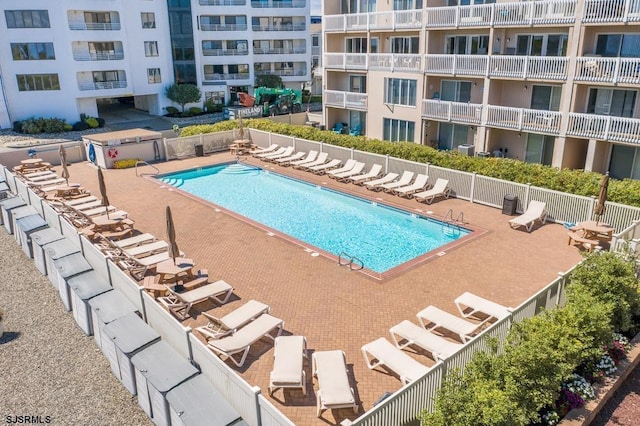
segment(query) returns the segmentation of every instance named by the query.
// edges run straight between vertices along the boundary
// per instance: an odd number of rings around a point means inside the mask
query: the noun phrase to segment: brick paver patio
[[[307,336],[310,351],[340,349],[345,351],[351,383],[356,393],[360,414],[369,409],[385,392],[398,390],[402,385],[395,375],[367,369],[360,349],[362,345],[382,336],[389,338],[389,328],[405,319],[416,321],[415,314],[429,304],[457,314],[452,300],[466,290],[508,306],[515,307],[581,259],[578,248],[567,245],[567,232],[560,224],[547,224],[529,233],[508,228],[508,218],[499,210],[455,199],[439,201],[430,206],[385,194],[375,193],[353,185],[338,183],[331,179],[264,163],[252,158],[245,158],[249,163],[271,168],[282,173],[373,199],[380,198],[386,203],[421,213],[432,211],[436,218],[452,208],[455,215],[463,211],[466,223],[482,231],[480,236],[384,280],[379,280],[338,266],[336,260],[321,256],[314,257],[301,246],[243,221],[215,208],[209,203],[187,196],[148,177],[137,177],[134,169],[104,171],[111,204],[128,212],[139,230],[165,239],[165,205],[171,205],[176,228],[179,247],[202,268],[208,269],[211,279],[223,279],[235,287],[234,297],[222,307],[204,303],[196,306],[184,324],[194,327],[207,323],[201,311],[224,315],[252,298],[271,305],[271,314],[284,320],[287,333]],[[298,390],[277,390],[271,401],[297,425],[337,424],[344,419],[358,417],[349,409],[326,411],[321,421],[315,417],[315,390],[307,364],[307,397]],[[273,344],[264,340],[253,345],[243,369],[229,364],[250,383],[259,386],[267,396],[268,378],[273,365]],[[167,162],[156,165],[163,173],[231,161],[235,158],[224,153]],[[87,162],[70,165],[71,182],[79,183],[99,197],[95,167]],[[423,353],[413,353],[413,357],[428,366],[434,362]],[[153,173],[151,167],[142,167],[139,172]]]

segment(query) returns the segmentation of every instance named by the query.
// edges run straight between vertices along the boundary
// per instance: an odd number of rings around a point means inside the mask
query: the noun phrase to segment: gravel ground
[[[639,415],[640,417],[640,368],[635,368],[625,381],[608,402],[591,424],[593,426],[632,426],[640,424]]]
[[[0,423],[17,423],[15,416],[38,416],[21,423],[49,423],[55,425],[148,425],[152,424],[137,402],[112,374],[107,360],[95,345],[92,337],[85,336],[75,322],[70,312],[65,312],[57,293],[47,279],[40,274],[33,262],[24,255],[10,235],[0,228],[0,296],[0,306],[4,311],[4,335],[0,340]]]

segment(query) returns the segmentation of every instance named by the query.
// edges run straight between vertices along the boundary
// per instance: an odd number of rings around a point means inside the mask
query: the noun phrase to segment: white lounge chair
[[[339,182],[343,182],[350,178],[352,176],[354,176],[360,173],[361,173],[365,166],[365,163],[361,162],[357,162],[356,164],[351,170],[340,173],[336,173],[331,176],[331,177],[335,179]]]
[[[454,300],[455,303],[461,315],[466,318],[474,317],[478,319],[486,321],[492,318],[498,319],[498,320],[506,317],[510,314],[510,310],[511,309],[497,303],[468,292],[465,292]],[[482,314],[484,318],[479,318],[478,313]]]
[[[275,152],[278,148],[279,150],[279,145],[275,144],[271,144],[269,147],[265,148],[260,148],[249,151],[249,155],[250,154],[254,156],[261,154],[265,154],[271,152]]]
[[[547,215],[546,204],[543,202],[532,200],[529,204],[526,211],[520,216],[510,220],[509,222],[511,227],[515,229],[522,226],[530,233],[537,220],[543,225],[546,221]]]
[[[328,162],[324,164],[316,166],[311,167],[307,167],[306,170],[311,172],[315,174],[322,175],[324,174],[331,169],[339,166],[342,162],[341,160],[337,159],[333,159]]]
[[[286,164],[282,164],[282,165],[287,166],[287,165],[292,166],[297,166],[310,163],[314,161],[318,158],[318,151],[312,150],[310,150],[306,157],[302,159],[294,161],[292,161]]]
[[[429,306],[416,314],[421,324],[429,331],[441,328],[449,331],[459,337],[462,342],[465,342],[469,340],[478,332],[479,332],[483,324],[479,324],[473,323],[442,310],[434,306]]]
[[[437,178],[436,182],[432,188],[426,191],[422,192],[414,193],[413,198],[420,202],[431,204],[436,198],[441,196],[447,198],[450,196],[451,190],[448,186],[448,180],[440,178]]]
[[[293,154],[291,155],[286,157],[280,158],[275,159],[275,162],[281,165],[285,165],[292,161],[298,160],[303,158],[304,157],[306,153],[304,152],[300,151]]]
[[[286,147],[284,151],[280,153],[263,156],[259,157],[264,161],[271,162],[273,162],[278,159],[287,157],[292,155],[293,151],[294,151],[294,147]]]
[[[328,177],[332,178],[334,175],[343,173],[352,170],[358,163],[356,160],[352,159],[348,159],[344,165],[342,167],[331,170],[326,173]]]
[[[308,359],[306,338],[303,336],[278,336],[274,342],[274,367],[270,374],[269,385],[268,389],[271,396],[277,388],[301,388],[304,396],[306,393],[306,374],[304,370],[304,361]]]
[[[395,189],[401,187],[409,185],[413,179],[414,173],[409,171],[404,171],[400,178],[396,181],[380,185],[380,186],[376,187],[376,190],[379,191],[391,192]]]
[[[378,179],[372,180],[364,183],[364,185],[367,189],[372,190],[377,190],[378,187],[384,184],[386,184],[394,181],[400,176],[396,173],[389,173],[384,176]]]
[[[343,180],[344,182],[348,182],[360,185],[364,184],[364,183],[376,178],[379,176],[382,170],[382,165],[378,164],[374,164],[368,172],[361,174],[349,177]]]
[[[213,283],[207,284],[192,290],[181,293],[176,292],[168,286],[165,286],[170,295],[158,298],[158,300],[180,319],[183,320],[187,318],[193,305],[204,301],[211,298],[220,304],[226,303],[233,291],[233,287],[224,281],[220,280]]]
[[[427,187],[428,183],[428,176],[425,174],[418,174],[415,180],[412,184],[394,189],[391,192],[396,195],[403,197],[412,198],[413,194],[423,190]]]
[[[273,151],[269,151],[255,154],[254,157],[259,158],[263,158],[272,155],[276,155],[281,154],[285,152],[287,148],[285,147],[280,147]]]
[[[257,318],[261,315],[269,312],[270,306],[252,299],[248,302],[224,316],[219,318],[206,312],[201,312],[210,322],[206,325],[195,329],[207,338],[217,339],[233,333],[238,329]]]
[[[462,347],[461,344],[448,341],[444,338],[430,332],[408,320],[405,320],[394,326],[389,330],[393,341],[398,348],[402,349],[410,345],[414,345],[418,346],[431,354],[432,358],[436,361],[439,359],[444,360]]]
[[[305,170],[310,167],[317,166],[326,163],[328,160],[328,153],[324,152],[318,155],[316,159],[310,162],[306,162],[298,164],[292,164],[294,169],[301,169]]]
[[[213,339],[208,341],[207,347],[224,359],[230,359],[237,367],[242,367],[245,361],[252,344],[264,337],[267,337],[273,340],[280,335],[284,327],[284,321],[269,314],[263,314],[253,321],[233,334],[218,340]],[[239,353],[242,354],[239,360],[232,356]],[[276,337],[270,334],[277,330]]]
[[[349,408],[353,408],[354,413],[357,413],[357,405],[353,389],[350,385],[346,365],[346,358],[344,352],[340,350],[334,350],[330,351],[317,351],[312,354],[312,367],[313,375],[317,378],[318,386],[318,391],[316,392],[317,406],[317,417],[320,417],[323,411],[328,409]]]
[[[363,345],[361,349],[366,362],[369,369],[373,369],[379,366],[385,366],[390,370],[397,374],[403,384],[407,384],[421,377],[429,371],[429,368],[415,360],[392,344],[386,338],[382,337],[372,342]]]

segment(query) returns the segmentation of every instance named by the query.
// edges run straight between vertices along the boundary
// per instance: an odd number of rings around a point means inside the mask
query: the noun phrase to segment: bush
[[[93,129],[98,128],[99,124],[97,119],[93,117],[90,117],[84,120],[89,126],[89,127]]]
[[[171,106],[169,106],[165,108],[168,114],[171,115],[177,114],[180,112],[178,108]]]
[[[75,131],[84,131],[89,129],[91,127],[84,121],[80,121],[75,123],[74,122],[72,130]]]
[[[67,123],[65,123],[64,126],[64,131],[67,132],[71,131],[73,130],[73,126],[71,124]]]
[[[192,115],[198,115],[202,114],[202,109],[198,107],[193,107],[189,108],[189,114]]]
[[[22,133],[22,121],[14,121],[13,124],[13,131],[17,132],[18,133]]]
[[[98,122],[98,126],[99,128],[103,128],[105,125],[105,120],[103,118],[97,117],[96,119]]]

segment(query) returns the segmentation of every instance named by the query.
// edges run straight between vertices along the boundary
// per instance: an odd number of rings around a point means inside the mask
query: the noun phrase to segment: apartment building
[[[613,177],[640,179],[640,109],[638,95],[640,80],[640,2],[636,0],[545,0],[512,2],[437,0],[428,2],[421,0],[324,0],[324,110],[327,127],[341,121],[352,128],[358,125],[366,136],[392,141],[411,141],[445,150],[460,150],[470,154],[513,158],[528,162],[611,173]]]
[[[136,108],[158,115],[165,113],[164,108],[173,104],[164,95],[166,86],[174,82],[198,84],[203,93],[203,101],[224,104],[236,102],[238,91],[251,91],[257,74],[278,74],[288,87],[300,88],[310,77],[311,39],[308,32],[310,17],[309,0],[61,0],[54,2],[43,0],[25,0],[19,3],[3,2],[0,21],[0,128],[10,127],[13,121],[37,116],[66,118],[69,122],[77,121],[81,113],[98,117],[100,105],[121,98],[133,98]]]

